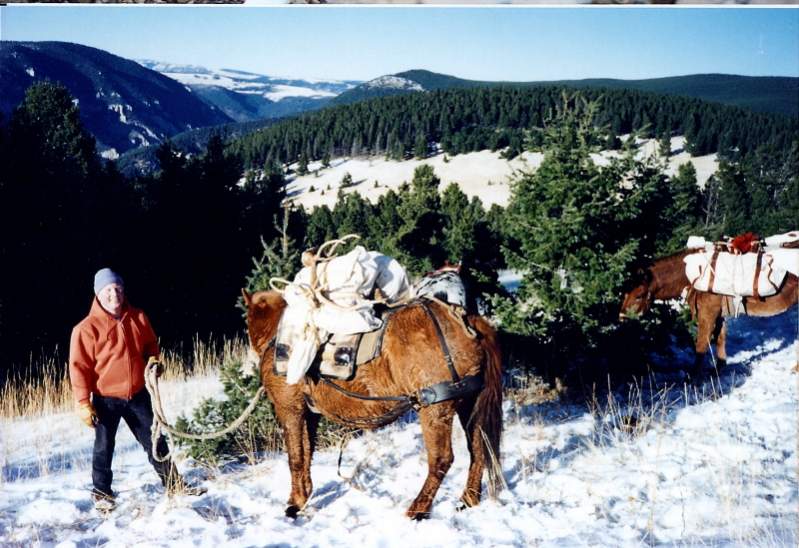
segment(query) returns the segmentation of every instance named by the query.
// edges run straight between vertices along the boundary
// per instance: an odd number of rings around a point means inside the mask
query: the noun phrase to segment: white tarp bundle
[[[773,257],[774,265],[789,272],[795,276],[799,276],[799,244],[799,231],[793,231],[786,233],[772,236],[765,239],[766,246],[766,252]]]
[[[375,287],[379,288],[384,299],[390,302],[400,299],[408,293],[410,287],[405,270],[396,260],[376,252],[369,252],[362,246],[357,246],[345,255],[315,264],[316,285],[312,285],[313,267],[304,267],[286,287],[283,295],[288,305],[283,316],[281,328],[290,341],[291,351],[287,367],[287,384],[294,384],[300,381],[312,363],[320,345],[331,333],[343,335],[371,331],[380,327],[383,322],[374,316],[372,305],[367,299]],[[317,299],[320,294],[325,297],[321,300]]]
[[[793,231],[786,233],[772,236],[765,238],[765,242],[767,249],[784,247],[787,244],[795,244],[799,243],[799,231]]]
[[[780,248],[774,249],[767,248],[766,254],[763,256],[768,256],[772,258],[774,267],[787,271],[796,276],[799,276],[799,248],[795,249]]]
[[[768,248],[763,254],[753,253],[736,254],[724,252],[719,252],[713,264],[715,249],[714,244],[705,242],[704,238],[692,236],[688,239],[687,247],[701,251],[685,256],[686,276],[696,290],[732,296],[752,296],[756,294],[763,297],[776,294],[786,275],[786,270],[795,273],[799,268],[799,249],[774,249]],[[755,279],[759,259],[760,268],[756,286]]]

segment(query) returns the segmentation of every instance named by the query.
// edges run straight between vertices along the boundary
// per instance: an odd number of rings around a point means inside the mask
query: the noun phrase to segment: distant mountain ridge
[[[286,116],[324,107],[335,96],[358,85],[360,81],[317,80],[274,77],[235,69],[226,68],[215,70],[200,66],[172,64],[149,60],[137,60],[143,65],[183,84],[207,103],[216,107],[235,121],[242,122]]]
[[[415,92],[465,88],[506,86],[513,87],[546,86],[566,86],[574,88],[592,88],[625,89],[689,97],[750,109],[757,112],[776,113],[799,117],[799,77],[760,77],[719,74],[704,74],[633,80],[609,79],[596,78],[592,79],[518,82],[469,80],[424,70],[410,70],[371,80],[343,93],[330,102],[334,104],[347,104],[370,98]],[[405,86],[382,85],[381,82],[392,82],[391,78],[406,82]]]
[[[22,101],[26,89],[33,83],[42,79],[62,83],[77,100],[84,126],[97,138],[99,150],[108,152],[111,157],[128,149],[161,142],[170,136],[194,128],[228,123],[232,119],[213,105],[209,105],[179,83],[132,61],[92,47],[63,42],[23,42],[1,41],[0,46],[0,111],[6,117]]]

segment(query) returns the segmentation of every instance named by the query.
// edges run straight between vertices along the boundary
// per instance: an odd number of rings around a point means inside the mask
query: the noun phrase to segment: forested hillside
[[[345,155],[380,154],[399,159],[410,155],[424,157],[436,142],[449,154],[489,149],[508,149],[506,154],[511,158],[523,150],[541,146],[543,134],[540,130],[552,117],[564,93],[576,93],[567,88],[549,86],[532,88],[504,87],[447,90],[373,99],[301,116],[247,136],[231,144],[230,150],[241,158],[247,168],[259,168],[271,162],[288,163]],[[635,131],[660,138],[676,134],[686,135],[688,151],[696,155],[717,152],[725,158],[753,152],[759,146],[768,145],[777,150],[788,151],[793,136],[799,131],[799,120],[783,116],[755,113],[743,109],[704,102],[699,100],[625,90],[603,90],[587,89],[580,92],[582,96],[599,104],[593,123],[604,130],[598,137],[610,148],[619,148],[618,136]]]
[[[603,78],[572,80],[518,82],[499,82],[468,80],[424,70],[409,70],[362,84],[341,94],[332,100],[333,104],[347,104],[370,98],[408,93],[414,91],[414,85],[428,91],[448,89],[507,86],[524,88],[529,87],[554,86],[582,89],[622,89],[681,96],[746,108],[759,112],[799,116],[799,77],[758,77],[723,74],[700,74],[638,80],[627,80]],[[407,82],[404,86],[391,85],[391,81],[386,82],[386,78],[394,78]]]

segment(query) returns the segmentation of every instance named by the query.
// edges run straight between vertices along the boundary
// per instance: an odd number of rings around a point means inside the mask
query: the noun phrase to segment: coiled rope
[[[265,390],[261,385],[242,414],[229,425],[223,429],[216,432],[196,434],[187,432],[182,432],[169,425],[163,409],[159,388],[159,379],[156,369],[158,363],[150,363],[144,368],[145,386],[151,396],[154,420],[151,428],[152,454],[154,459],[160,462],[166,461],[173,452],[174,444],[173,436],[189,439],[200,440],[206,440],[220,438],[239,428],[242,424],[252,413]],[[168,443],[168,452],[163,456],[157,455],[157,442],[162,433],[165,433]]]

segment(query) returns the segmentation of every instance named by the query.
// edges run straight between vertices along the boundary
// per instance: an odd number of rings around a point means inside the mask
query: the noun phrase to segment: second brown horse
[[[685,250],[656,260],[651,266],[636,273],[630,283],[632,287],[625,295],[621,309],[620,317],[627,317],[630,313],[640,314],[645,313],[655,300],[665,300],[678,298],[687,290],[686,299],[692,315],[697,324],[697,334],[695,344],[696,355],[693,374],[699,374],[704,363],[706,354],[712,342],[716,344],[716,367],[721,369],[726,363],[726,325],[724,318],[736,313],[732,297],[693,290],[685,273],[684,257],[696,251]],[[740,312],[753,316],[772,316],[782,313],[796,303],[799,292],[799,277],[788,273],[776,294],[768,297],[743,297]]]
[[[287,516],[294,517],[303,509],[313,491],[310,470],[319,415],[310,410],[308,398],[321,414],[339,423],[371,428],[396,420],[403,409],[397,401],[354,398],[339,389],[371,398],[416,394],[419,389],[451,379],[435,324],[423,307],[417,304],[401,308],[390,316],[384,336],[381,356],[359,367],[352,381],[335,381],[335,385],[308,378],[296,385],[289,385],[273,371],[274,351],[269,351],[286,304],[281,295],[275,292],[261,292],[250,295],[243,291],[247,312],[247,323],[251,347],[261,356],[260,369],[262,382],[274,406],[276,416],[283,429],[292,483],[286,510]],[[482,375],[483,385],[481,390],[459,398],[420,407],[418,411],[425,446],[427,450],[428,472],[421,490],[406,512],[409,517],[418,519],[429,517],[433,499],[454,458],[451,439],[454,414],[458,416],[465,432],[471,460],[465,489],[460,499],[466,507],[480,503],[483,471],[488,470],[489,489],[498,489],[502,483],[501,471],[498,465],[502,427],[502,398],[501,357],[495,331],[481,316],[468,316],[468,322],[478,333],[477,337],[469,337],[463,327],[441,304],[431,302],[426,305],[441,329],[454,366],[459,376]]]

